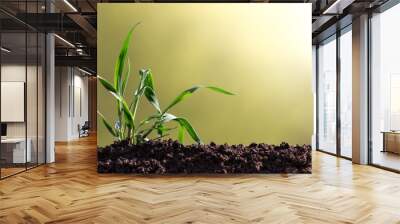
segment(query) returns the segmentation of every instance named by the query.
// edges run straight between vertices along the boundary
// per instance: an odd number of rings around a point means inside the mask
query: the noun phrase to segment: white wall
[[[69,74],[69,68],[65,67],[56,67],[55,70],[55,141],[68,141],[68,120],[69,114],[68,109],[69,107],[68,102],[69,98],[68,94],[69,90],[68,91],[70,79]]]
[[[56,80],[55,87],[56,85],[55,98],[55,124],[56,128],[55,137],[55,141],[70,141],[79,138],[78,125],[83,125],[85,121],[88,121],[88,78],[81,72],[78,69],[70,67],[56,67]]]

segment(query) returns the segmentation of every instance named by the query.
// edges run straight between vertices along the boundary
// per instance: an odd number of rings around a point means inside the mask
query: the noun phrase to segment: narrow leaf
[[[120,51],[119,56],[116,62],[114,70],[114,86],[117,91],[117,92],[121,93],[123,76],[124,65],[126,58],[129,46],[132,36],[133,32],[135,29],[140,23],[137,23],[131,28],[126,37],[123,43]]]
[[[140,95],[144,94],[147,100],[155,107],[157,111],[161,114],[161,110],[159,104],[158,98],[156,96],[154,89],[154,83],[152,74],[150,69],[142,69],[139,71],[140,79],[140,84],[138,89],[135,95],[142,96]]]
[[[145,79],[144,82],[144,87],[146,87],[144,91],[145,91],[144,94],[147,99],[156,109],[160,114],[161,112],[161,111],[158,99],[156,96],[154,89],[154,85],[153,76],[151,70],[147,70],[147,74]]]
[[[217,92],[228,95],[235,95],[234,93],[230,92],[219,87],[213,86],[206,86],[206,88],[207,88],[216,92]]]
[[[154,107],[157,111],[157,112],[161,113],[161,111],[160,107],[159,102],[153,89],[148,86],[147,86],[145,87],[144,88],[144,94],[146,98]]]
[[[186,119],[182,118],[176,118],[175,121],[179,122],[180,126],[182,126],[187,132],[193,140],[200,144],[202,143],[200,138],[195,130],[192,126]]]
[[[148,70],[146,69],[140,69],[139,72],[140,80],[138,90],[139,91],[144,87],[146,78],[148,74]]]
[[[198,86],[194,86],[186,90],[185,90],[175,98],[172,102],[164,111],[165,112],[166,112],[171,108],[177,104],[182,101],[186,98],[191,95],[196,91],[201,88],[206,88],[216,92],[228,95],[234,95],[234,93],[227,91],[219,87],[211,86],[206,86],[196,85]]]
[[[179,125],[178,132],[178,141],[183,144],[184,138],[184,127],[181,125]]]
[[[166,112],[171,108],[177,104],[182,101],[187,97],[189,96],[198,89],[201,87],[199,86],[195,86],[191,88],[190,88],[186,90],[185,90],[175,98],[169,106],[167,106],[167,108],[163,111]]]
[[[160,124],[157,128],[157,134],[160,136],[164,135],[164,131],[165,132],[167,128],[162,124]]]
[[[104,88],[113,93],[114,93],[118,92],[116,90],[111,83],[110,84],[107,80],[100,76],[98,76],[99,83],[100,82],[103,86]]]
[[[98,111],[97,112],[101,119],[103,123],[107,129],[110,133],[112,135],[115,137],[117,137],[117,135],[113,128],[112,127],[109,122],[107,122],[104,116]]]
[[[122,107],[122,110],[124,114],[125,118],[127,122],[127,126],[130,128],[133,128],[134,126],[134,120],[133,115],[129,108],[129,107],[124,99],[119,95],[115,93],[112,93],[112,94],[118,101]]]
[[[133,115],[129,109],[128,104],[127,106],[126,102],[123,102],[123,108],[122,106],[124,114],[127,122],[127,126],[131,128],[135,127],[134,126],[134,120]]]
[[[160,120],[162,122],[168,122],[177,118],[177,117],[169,113],[165,113]]]
[[[185,118],[177,117],[171,114],[167,113],[165,114],[164,114],[161,120],[162,122],[166,122],[173,121],[178,122],[178,123],[182,128],[186,130],[186,131],[192,139],[198,143],[202,143],[200,137],[190,123]],[[178,137],[179,139],[179,134]]]
[[[125,77],[122,84],[121,93],[122,97],[124,95],[126,87],[130,77],[131,73],[131,66],[129,58],[127,58],[127,62],[128,68],[126,72]]]

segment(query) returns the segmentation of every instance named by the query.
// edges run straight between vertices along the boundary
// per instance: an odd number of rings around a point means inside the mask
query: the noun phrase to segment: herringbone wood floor
[[[92,136],[81,141],[57,145],[57,163],[43,166],[19,175],[0,181],[0,223],[175,223],[313,223],[371,223],[375,224],[400,223],[400,175],[381,170],[373,167],[353,165],[348,161],[317,152],[313,156],[313,175],[268,175],[202,176],[156,176],[149,177],[126,175],[100,175],[96,173],[96,157],[95,140]]]

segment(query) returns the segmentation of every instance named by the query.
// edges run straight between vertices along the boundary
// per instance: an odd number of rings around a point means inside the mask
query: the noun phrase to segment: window
[[[318,50],[318,98],[318,149],[332,153],[336,153],[336,83],[336,36],[333,36],[323,43],[319,45]]]
[[[400,65],[399,61],[400,43],[400,33],[397,27],[400,22],[400,5],[397,5],[381,13],[373,15],[371,19],[371,92],[370,106],[371,134],[372,145],[371,152],[371,161],[373,164],[393,169],[400,170]]]
[[[352,37],[351,26],[349,26],[341,32],[340,41],[340,154],[345,157],[352,158]]]

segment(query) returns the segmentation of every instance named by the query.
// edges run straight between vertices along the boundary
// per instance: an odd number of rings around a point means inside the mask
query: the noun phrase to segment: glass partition
[[[45,128],[46,120],[45,122],[46,117],[45,116],[46,112],[45,106],[46,106],[45,102],[46,96],[45,97],[46,92],[45,90],[46,86],[45,81],[46,81],[45,76],[46,55],[45,48],[46,43],[45,34],[41,33],[38,33],[38,53],[37,76],[37,133],[37,161],[39,165],[44,164],[46,160],[45,141]]]
[[[37,86],[38,82],[38,69],[37,65],[38,61],[38,51],[37,47],[38,37],[37,33],[35,32],[28,31],[27,36],[27,93],[26,103],[27,105],[26,109],[27,117],[27,143],[28,145],[27,150],[30,151],[30,161],[28,161],[27,166],[28,168],[33,167],[37,165],[38,152],[37,151],[38,147],[37,130],[38,125],[37,124],[38,120],[37,119],[38,115],[37,111],[38,99],[38,90]]]
[[[334,36],[319,45],[318,50],[318,98],[318,149],[331,153],[336,153],[336,75],[336,36]]]
[[[26,98],[26,77],[27,71],[26,62],[27,58],[26,45],[26,32],[14,32],[4,33],[4,31],[1,35],[2,54],[1,59],[1,108],[1,124],[2,128],[1,145],[1,162],[2,160],[1,172],[2,178],[25,170],[27,162],[31,162],[31,152],[26,140],[27,129],[25,108]]]
[[[34,28],[14,18],[10,15],[0,12],[0,45],[1,49],[0,66],[0,88],[1,92],[0,103],[1,138],[0,151],[0,178],[4,178],[37,166],[41,164],[45,163],[45,61],[46,57],[45,50],[45,35]],[[39,5],[41,1],[18,1],[18,13],[30,12],[28,13],[35,13],[42,9]],[[5,2],[1,2],[0,6],[5,6]]]

